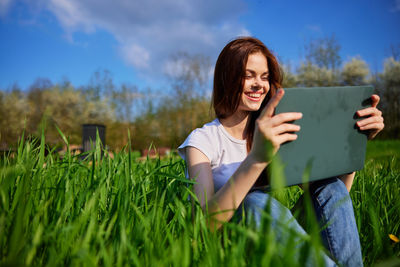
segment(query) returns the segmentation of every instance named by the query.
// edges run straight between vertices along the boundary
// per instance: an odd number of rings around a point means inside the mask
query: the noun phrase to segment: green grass
[[[367,263],[372,263],[382,260],[394,257],[400,258],[400,243],[395,243],[390,240],[388,235],[393,234],[398,237],[400,236],[400,141],[398,140],[392,141],[377,141],[369,142],[367,148],[367,157],[364,169],[357,173],[356,180],[352,188],[351,193],[352,198],[363,251],[364,258]]]
[[[366,160],[367,162],[372,160],[375,164],[377,163],[382,164],[386,164],[386,162],[393,161],[391,166],[399,170],[400,168],[400,140],[387,140],[385,141],[381,140],[377,140],[372,142],[368,142],[367,147],[367,151]]]
[[[242,223],[227,222],[219,231],[212,233],[206,227],[207,219],[197,204],[193,210],[188,198],[191,194],[190,185],[184,176],[184,162],[177,157],[140,161],[130,153],[118,153],[114,159],[103,155],[99,147],[84,160],[68,153],[61,159],[51,154],[45,155],[45,146],[43,138],[39,143],[31,142],[21,142],[17,152],[2,159],[0,163],[0,265],[80,266],[123,266],[127,265],[146,266],[302,266],[307,259],[322,249],[319,241],[318,230],[312,228],[309,236],[299,236],[290,232],[288,243],[277,243],[267,213],[264,217],[263,225],[259,231]],[[388,234],[400,235],[400,173],[398,161],[400,141],[379,141],[368,144],[368,154],[365,169],[358,173],[351,193],[360,234],[365,264],[371,265],[381,262],[399,264],[400,244],[389,240]],[[285,190],[278,194],[284,204],[291,208],[302,192],[294,187]],[[302,254],[300,260],[295,257],[296,253]],[[303,240],[302,246],[296,240]]]

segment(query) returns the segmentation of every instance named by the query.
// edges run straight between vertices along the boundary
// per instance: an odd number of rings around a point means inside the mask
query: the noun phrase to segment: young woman
[[[178,149],[180,154],[187,163],[189,177],[196,180],[194,191],[204,210],[213,215],[209,222],[211,229],[218,228],[222,223],[230,220],[239,207],[244,207],[246,214],[254,219],[258,226],[261,221],[261,213],[269,198],[271,202],[270,214],[276,220],[284,218],[295,231],[304,233],[303,229],[293,218],[292,213],[263,191],[251,190],[257,179],[270,162],[282,143],[296,140],[300,126],[288,122],[301,119],[302,113],[293,112],[274,115],[274,110],[284,95],[284,91],[281,87],[282,75],[275,57],[259,39],[248,37],[236,39],[227,44],[219,55],[215,68],[212,104],[217,118],[201,128],[194,130]],[[321,234],[324,244],[338,263],[349,266],[362,265],[361,250],[352,204],[348,194],[354,178],[354,173],[321,181],[312,184],[310,190],[316,214],[321,223],[329,222]],[[357,111],[359,117],[368,117],[356,123],[361,130],[368,131],[370,140],[384,127],[381,113],[376,107],[379,101],[378,95],[372,95],[372,107]],[[284,235],[283,229],[277,229],[278,235]]]

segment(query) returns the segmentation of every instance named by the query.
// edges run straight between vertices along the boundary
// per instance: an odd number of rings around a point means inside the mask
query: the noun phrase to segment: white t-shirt
[[[195,147],[199,150],[210,160],[214,184],[214,189],[216,193],[229,179],[236,170],[247,155],[246,140],[237,139],[231,136],[217,119],[216,119],[211,122],[206,124],[202,128],[198,128],[192,131],[185,141],[178,148],[178,154],[186,161],[185,148],[189,146]]]

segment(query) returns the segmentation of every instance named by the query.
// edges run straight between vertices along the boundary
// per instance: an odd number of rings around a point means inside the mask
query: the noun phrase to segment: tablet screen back
[[[282,144],[277,154],[283,163],[286,185],[302,184],[302,176],[306,173],[306,180],[313,181],[352,172],[363,168],[366,150],[367,136],[356,128],[355,123],[360,119],[355,114],[357,110],[370,106],[370,97],[373,93],[373,86],[354,86],[350,87],[324,87],[302,88],[285,88],[285,94],[276,109],[275,113],[290,112],[302,112],[304,117],[294,123],[301,126],[297,140]]]

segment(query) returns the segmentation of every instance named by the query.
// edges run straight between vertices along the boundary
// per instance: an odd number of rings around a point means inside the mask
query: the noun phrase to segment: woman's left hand
[[[377,110],[377,106],[381,98],[377,95],[375,94],[371,96],[372,103],[371,107],[360,110],[358,110],[356,114],[360,117],[368,117],[366,118],[361,120],[356,123],[356,124],[362,132],[363,131],[369,131],[368,134],[368,139],[370,140],[374,138],[384,127],[382,113],[378,108]]]

